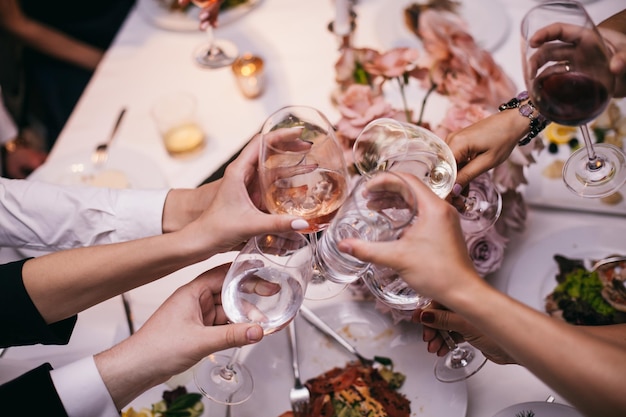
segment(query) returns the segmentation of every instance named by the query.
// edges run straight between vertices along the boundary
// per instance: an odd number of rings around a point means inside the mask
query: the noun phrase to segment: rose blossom
[[[415,49],[409,48],[395,48],[385,53],[373,55],[371,55],[369,60],[364,61],[363,65],[366,71],[371,74],[388,78],[400,77],[406,72],[413,69],[420,53]]]
[[[495,271],[500,267],[503,260],[506,244],[509,240],[500,234],[494,226],[481,235],[474,235],[466,236],[466,242],[469,254],[479,275],[484,276]]]

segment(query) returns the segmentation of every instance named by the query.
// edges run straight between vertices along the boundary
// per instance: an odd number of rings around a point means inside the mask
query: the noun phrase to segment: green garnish
[[[601,292],[603,285],[600,280],[597,272],[590,272],[583,269],[577,269],[566,274],[566,279],[555,288],[555,294],[565,294],[573,299],[580,299],[592,308],[597,313],[604,316],[612,316],[616,310],[601,296]]]

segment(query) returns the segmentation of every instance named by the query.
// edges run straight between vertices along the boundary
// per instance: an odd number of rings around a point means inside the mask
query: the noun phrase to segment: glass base
[[[250,372],[243,364],[235,363],[232,367],[232,371],[229,372],[226,367],[230,360],[229,356],[214,354],[204,359],[197,367],[194,372],[194,379],[197,386],[204,395],[216,403],[234,405],[242,403],[249,399],[253,391],[254,383]]]
[[[434,373],[436,378],[442,382],[455,382],[463,380],[473,375],[483,367],[487,360],[480,350],[477,349],[465,342],[458,344],[457,349],[451,351],[445,356],[438,359],[435,365]]]
[[[212,45],[206,44],[200,45],[196,50],[194,54],[195,60],[201,66],[213,69],[229,66],[238,58],[238,49],[234,43],[226,40],[216,39]]]
[[[597,157],[596,167],[589,167],[590,162],[585,147],[581,148],[570,155],[563,168],[563,180],[565,184],[571,191],[580,196],[588,198],[599,198],[608,196],[619,190],[626,181],[626,156],[623,151],[616,146],[604,143],[601,143],[592,145]]]

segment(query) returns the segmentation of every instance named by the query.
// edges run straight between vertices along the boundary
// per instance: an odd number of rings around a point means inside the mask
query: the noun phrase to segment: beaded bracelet
[[[541,132],[546,127],[549,122],[544,116],[537,112],[536,116],[534,115],[537,110],[530,99],[526,103],[522,104],[523,101],[527,100],[529,96],[527,91],[521,91],[518,95],[507,102],[500,105],[498,109],[500,112],[509,109],[518,108],[521,115],[528,118],[530,120],[529,125],[529,133],[517,143],[519,146],[523,146],[527,144]]]

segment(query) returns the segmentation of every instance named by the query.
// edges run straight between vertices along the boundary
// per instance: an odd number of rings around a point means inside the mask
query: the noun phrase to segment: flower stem
[[[410,113],[410,112],[406,98],[405,91],[405,84],[401,77],[396,77],[397,82],[398,82],[401,94],[405,116],[407,120],[407,122],[411,122]]]
[[[437,88],[437,84],[433,82],[430,88],[425,95],[422,101],[422,104],[419,117],[417,123],[417,125],[421,125],[423,119],[426,103],[431,93]]]

